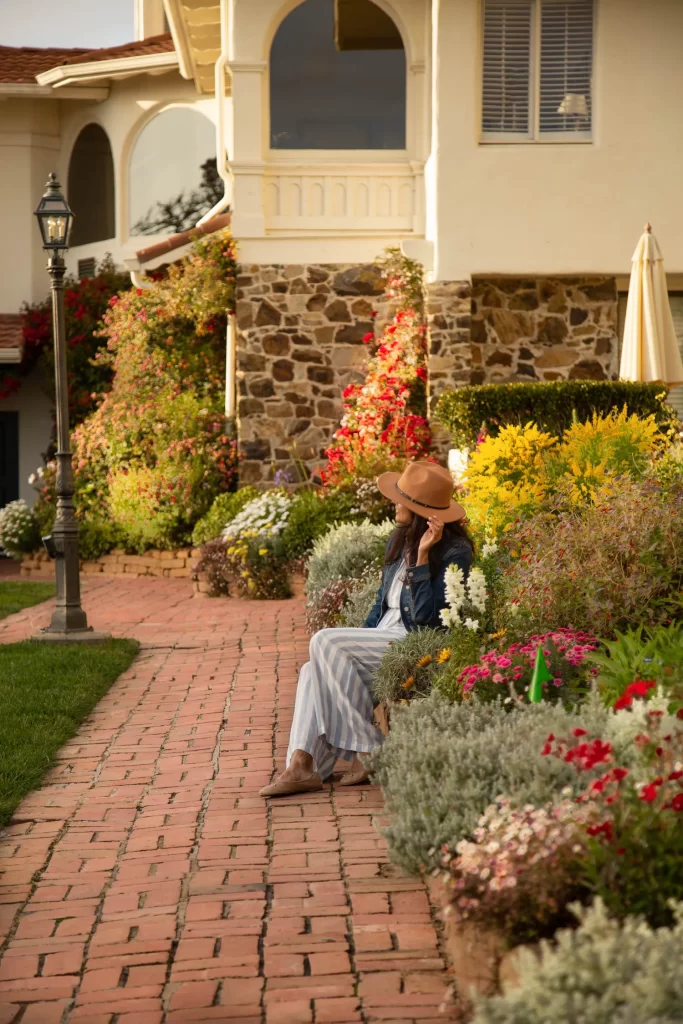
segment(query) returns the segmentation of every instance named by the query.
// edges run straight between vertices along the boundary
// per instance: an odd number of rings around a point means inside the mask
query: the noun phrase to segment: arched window
[[[82,129],[72,150],[68,173],[68,202],[75,215],[70,244],[76,246],[109,239],[115,237],[115,199],[114,168],[111,147],[106,133],[98,124],[92,123]]]
[[[393,21],[372,0],[306,0],[288,15],[278,29],[271,49],[270,76],[271,148],[276,149],[404,149],[406,144],[406,59],[401,37]]]
[[[147,123],[138,136],[131,155],[129,173],[129,229],[131,234],[152,234],[184,231],[194,226],[199,218],[224,196],[224,188],[216,168],[215,129],[210,120],[198,111],[191,108],[179,107],[164,110]]]

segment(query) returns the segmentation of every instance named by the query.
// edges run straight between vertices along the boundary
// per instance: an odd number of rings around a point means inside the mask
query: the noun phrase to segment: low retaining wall
[[[131,555],[117,550],[94,561],[81,561],[81,572],[85,575],[93,575],[102,574],[112,576],[154,577],[191,579],[193,575],[193,565],[199,554],[198,549],[182,549],[175,551],[150,551],[142,555]],[[20,574],[24,578],[54,576],[54,564],[45,552],[39,552],[22,560]]]

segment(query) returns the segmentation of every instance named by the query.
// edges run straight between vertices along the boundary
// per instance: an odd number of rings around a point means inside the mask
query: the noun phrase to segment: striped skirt
[[[353,760],[357,753],[369,753],[381,746],[382,736],[374,724],[373,676],[388,646],[407,634],[401,625],[391,629],[337,628],[321,630],[312,637],[310,643],[310,661],[302,667],[297,686],[294,714],[287,757],[288,766],[295,750],[305,751],[312,756],[315,770],[325,779],[331,775],[337,759]]]

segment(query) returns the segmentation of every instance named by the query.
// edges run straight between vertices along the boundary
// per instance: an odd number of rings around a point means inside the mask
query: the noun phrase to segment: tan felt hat
[[[436,464],[428,462],[414,462],[408,464],[403,473],[391,472],[382,474],[377,480],[377,487],[383,495],[396,503],[403,505],[419,516],[426,518],[433,516],[445,523],[464,519],[466,515],[465,509],[452,499],[454,484],[450,472]]]

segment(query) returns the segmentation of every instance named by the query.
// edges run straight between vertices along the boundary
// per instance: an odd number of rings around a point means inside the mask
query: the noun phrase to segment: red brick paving
[[[299,667],[308,653],[302,606],[296,602],[251,603],[193,600],[186,581],[102,579],[85,583],[85,603],[92,626],[141,640],[141,654],[62,751],[43,787],[25,799],[0,842],[0,1024],[202,1024],[357,1024],[452,1021],[455,1011],[439,1012],[448,978],[425,887],[392,869],[376,827],[382,799],[376,786],[336,790],[266,803],[257,794],[284,759]],[[29,609],[0,623],[0,641],[19,640],[47,621],[49,606]]]

